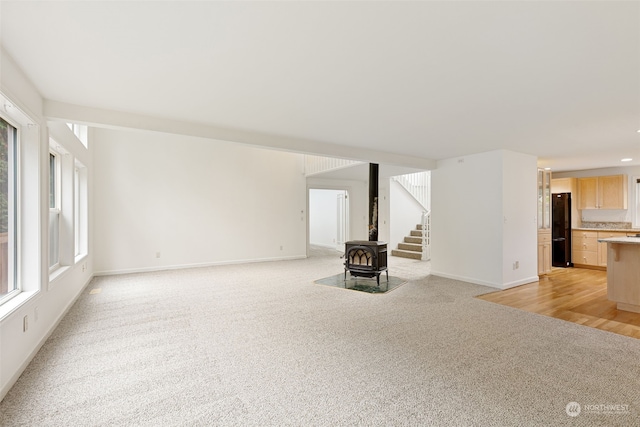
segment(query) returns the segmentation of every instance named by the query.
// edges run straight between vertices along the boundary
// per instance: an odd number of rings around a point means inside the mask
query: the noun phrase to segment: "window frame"
[[[48,234],[49,238],[48,261],[49,272],[50,274],[61,267],[60,258],[60,249],[61,201],[61,154],[50,146],[49,153],[49,183],[48,187],[49,191],[49,227]],[[56,228],[57,236],[53,240],[52,231],[52,215],[56,216],[57,227]],[[52,265],[52,250],[54,241],[58,244],[55,253],[57,258]],[[51,169],[52,165],[55,167],[52,174]],[[53,204],[51,203],[53,196]],[[52,180],[54,181],[52,185]]]
[[[46,150],[43,146],[44,141],[41,122],[26,109],[13,101],[0,90],[0,116],[16,130],[15,135],[14,157],[15,161],[14,186],[13,184],[15,206],[13,224],[15,233],[13,241],[14,246],[12,251],[14,271],[15,291],[0,300],[0,323],[42,291],[43,264],[42,260],[42,221],[46,208],[43,192],[45,165],[44,157]]]
[[[632,192],[634,203],[630,207],[632,214],[632,226],[635,228],[640,228],[640,175],[633,175],[631,178],[631,182],[633,186]]]
[[[8,137],[7,155],[8,165],[7,200],[9,205],[7,209],[8,222],[7,227],[7,283],[12,289],[4,295],[0,295],[0,306],[18,295],[22,292],[18,266],[19,248],[18,240],[20,227],[19,220],[20,216],[19,213],[20,205],[18,197],[20,191],[19,187],[20,161],[19,155],[20,149],[20,130],[21,126],[3,114],[0,114],[0,118],[13,129]]]
[[[64,283],[60,279],[79,264],[84,263],[84,259],[89,255],[89,208],[88,204],[89,170],[85,162],[91,163],[90,158],[87,154],[87,149],[70,129],[69,124],[58,122],[48,122],[49,155],[58,155],[58,172],[50,180],[50,191],[54,188],[58,191],[55,204],[51,202],[49,216],[50,223],[48,232],[50,257],[48,261],[49,273],[48,290],[52,289],[60,283]],[[57,263],[55,257],[55,248],[59,249]],[[83,273],[86,269],[85,263],[81,267]],[[57,227],[58,235],[54,234]]]
[[[88,184],[87,180],[88,176],[87,167],[76,158],[73,166],[74,170],[73,177],[73,209],[74,251],[73,255],[76,263],[88,254],[88,192],[87,194]]]
[[[88,126],[76,123],[67,122],[66,124],[76,137],[84,146],[86,148],[88,148]]]

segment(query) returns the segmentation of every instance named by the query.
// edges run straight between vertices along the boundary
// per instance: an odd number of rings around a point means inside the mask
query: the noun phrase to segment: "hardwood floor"
[[[607,300],[606,271],[602,271],[577,268],[554,268],[550,274],[541,277],[540,281],[505,290],[478,296],[477,298],[488,301],[524,310],[635,338],[640,338],[640,314],[618,310],[615,302]]]

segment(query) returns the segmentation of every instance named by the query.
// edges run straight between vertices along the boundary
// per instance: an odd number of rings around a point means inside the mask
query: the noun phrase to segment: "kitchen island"
[[[640,237],[613,237],[615,238],[598,239],[599,242],[607,243],[607,295],[608,299],[617,303],[617,309],[622,310],[640,313]]]

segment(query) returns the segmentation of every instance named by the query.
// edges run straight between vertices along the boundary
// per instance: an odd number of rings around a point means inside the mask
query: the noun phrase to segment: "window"
[[[67,123],[67,125],[76,136],[82,143],[85,147],[85,148],[88,147],[88,126],[74,123]]]
[[[16,159],[17,147],[17,129],[0,117],[0,303],[19,291],[16,278],[16,223],[17,163]]]
[[[59,279],[74,265],[80,262],[82,258],[88,254],[88,178],[87,167],[72,153],[78,153],[81,157],[86,154],[80,149],[75,138],[67,133],[65,127],[50,123],[49,132],[49,225],[48,229],[49,245],[48,249],[49,259],[49,287],[55,286]]]
[[[75,249],[74,254],[76,261],[81,257],[88,253],[88,215],[87,192],[87,169],[82,163],[76,160],[74,171],[74,245]]]
[[[635,206],[630,207],[634,213],[634,220],[633,225],[636,229],[640,227],[640,176],[633,176],[633,182],[635,185],[634,192],[635,190]]]
[[[37,295],[41,289],[42,267],[41,227],[42,187],[42,176],[40,172],[42,162],[41,139],[41,128],[37,121],[23,112],[21,108],[0,92],[0,224],[0,283],[0,321],[22,304]]]
[[[49,157],[49,267],[50,271],[54,270],[60,266],[60,226],[61,220],[60,197],[60,155],[55,152],[50,152]]]

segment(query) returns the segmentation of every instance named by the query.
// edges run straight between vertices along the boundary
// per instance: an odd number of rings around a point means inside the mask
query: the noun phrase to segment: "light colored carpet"
[[[387,294],[370,294],[315,284],[313,280],[342,272],[342,261],[334,252],[320,252],[310,259],[95,278],[0,405],[0,426],[187,426],[226,425],[251,426],[420,425],[485,426],[640,425],[640,341],[472,298],[493,289],[428,275],[428,263],[391,257],[389,273],[408,279],[408,283]],[[574,418],[564,411],[569,402],[579,402],[582,412]],[[607,413],[602,405],[625,405]],[[91,296],[94,287],[103,290]]]

